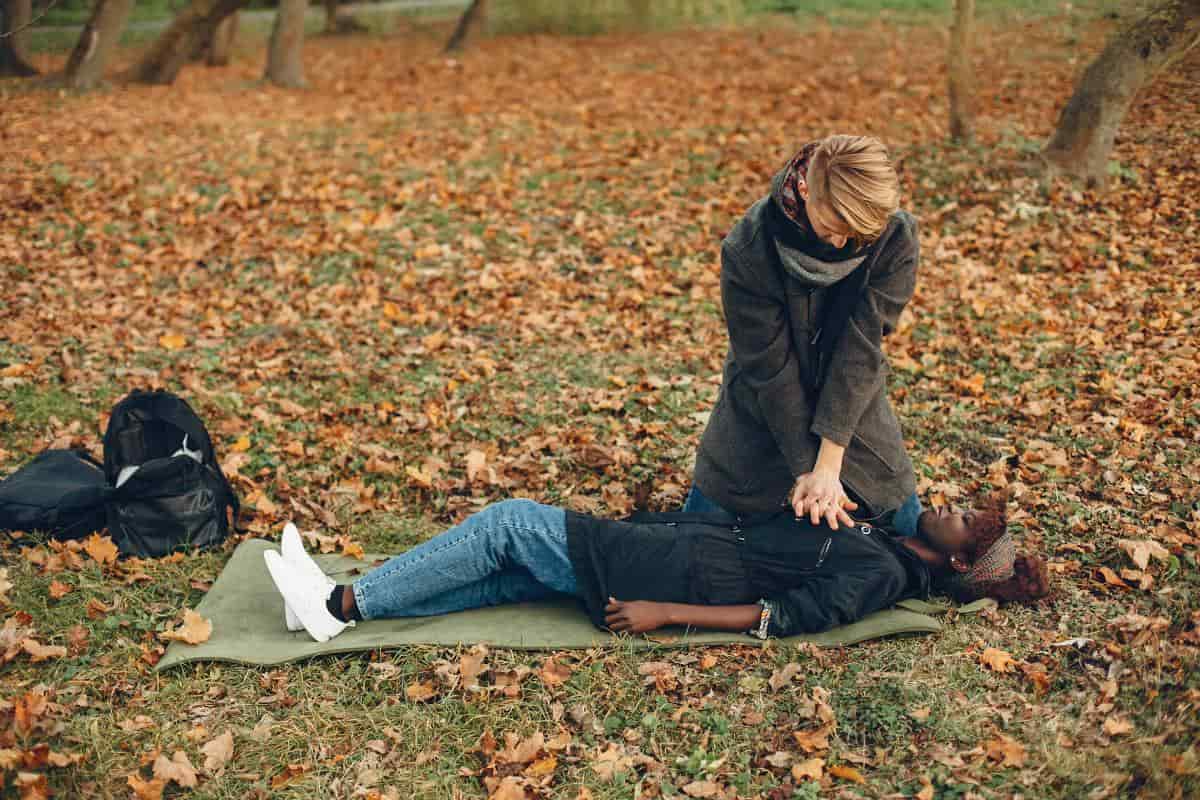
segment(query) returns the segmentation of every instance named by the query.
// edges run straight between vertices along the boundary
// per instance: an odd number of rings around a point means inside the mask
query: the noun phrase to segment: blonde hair
[[[843,135],[838,134],[822,139],[811,156],[805,180],[810,197],[829,208],[850,228],[855,238],[868,242],[875,240],[884,230],[890,217],[899,208],[899,181],[884,145],[874,137]]]

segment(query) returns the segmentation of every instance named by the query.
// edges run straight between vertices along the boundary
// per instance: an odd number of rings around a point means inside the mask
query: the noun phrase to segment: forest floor
[[[9,535],[0,551],[0,794],[72,797],[668,797],[1171,798],[1200,794],[1200,564],[1200,313],[1200,52],[1140,93],[1118,138],[1107,195],[1037,181],[1021,166],[1048,135],[1079,71],[1101,48],[1111,21],[1062,13],[980,26],[978,141],[969,147],[947,144],[943,30],[889,19],[850,29],[813,23],[587,38],[495,37],[450,60],[432,35],[336,37],[306,44],[309,91],[283,91],[259,84],[260,54],[219,69],[188,67],[174,87],[115,87],[85,95],[0,86],[4,202],[0,207],[0,472],[8,474],[44,446],[98,447],[108,408],[130,388],[156,385],[185,394],[199,410],[247,507],[249,535],[275,538],[288,518],[341,551],[397,552],[491,501],[516,495],[610,516],[630,511],[635,487],[651,481],[653,508],[678,507],[727,348],[718,288],[720,240],[799,143],[832,132],[865,131],[887,140],[901,167],[905,201],[922,222],[919,290],[890,340],[891,396],[904,425],[927,504],[959,503],[1006,486],[1013,532],[1052,564],[1053,601],[950,620],[941,634],[820,651],[776,644],[640,653],[621,647],[555,654],[424,647],[323,658],[271,670],[205,663],[156,674],[167,632],[203,597],[233,548],[157,561],[113,560],[103,538],[68,545]]]

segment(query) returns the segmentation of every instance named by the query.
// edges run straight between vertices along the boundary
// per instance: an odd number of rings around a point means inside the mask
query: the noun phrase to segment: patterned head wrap
[[[986,594],[988,585],[1003,582],[1013,577],[1016,554],[1015,541],[1010,533],[1005,531],[982,556],[978,557],[968,572],[953,576],[946,582],[952,587],[978,595]]]
[[[788,218],[807,232],[811,230],[808,221],[802,191],[806,186],[806,177],[811,157],[821,142],[813,141],[804,145],[789,162],[785,169],[777,191],[777,201]]]

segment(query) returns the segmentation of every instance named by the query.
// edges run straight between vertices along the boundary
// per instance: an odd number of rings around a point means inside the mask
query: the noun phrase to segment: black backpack
[[[66,539],[81,538],[106,527],[106,503],[108,488],[103,466],[82,450],[59,449],[45,451],[0,483],[0,529],[7,530],[48,532],[57,538]]]
[[[221,543],[236,524],[241,505],[219,466],[208,432],[188,403],[168,391],[133,391],[112,410],[104,438],[104,472],[109,487],[106,502],[108,532],[122,553],[148,557],[162,556],[179,549],[206,548]]]

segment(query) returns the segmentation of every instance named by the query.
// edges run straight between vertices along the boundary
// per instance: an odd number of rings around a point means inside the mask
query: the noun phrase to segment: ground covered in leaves
[[[490,501],[515,494],[613,516],[630,510],[638,486],[652,485],[651,506],[678,506],[725,352],[716,256],[721,238],[799,142],[833,131],[870,131],[893,145],[924,245],[919,290],[889,346],[893,390],[929,503],[963,502],[980,490],[1008,486],[1015,532],[1052,561],[1055,601],[951,621],[943,634],[825,651],[768,645],[638,654],[619,649],[553,654],[423,648],[332,658],[271,670],[208,664],[155,674],[167,638],[203,635],[203,622],[188,618],[232,549],[153,562],[118,560],[102,536],[65,546],[9,536],[0,571],[0,792],[29,797],[562,797],[1179,797],[1197,794],[1200,630],[1197,249],[1200,227],[1200,58],[1193,56],[1138,97],[1116,147],[1113,191],[1103,196],[1036,181],[1023,168],[1111,24],[1089,14],[982,24],[979,144],[947,146],[942,31],[893,19],[852,28],[782,24],[638,36],[497,38],[449,61],[425,35],[314,40],[306,51],[312,90],[289,93],[257,85],[258,54],[224,69],[188,68],[174,88],[118,88],[83,96],[1,87],[0,471],[10,472],[43,446],[98,446],[108,408],[130,388],[157,384],[186,394],[201,412],[248,507],[251,535],[273,537],[292,518],[328,549],[399,550]]]

